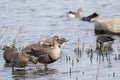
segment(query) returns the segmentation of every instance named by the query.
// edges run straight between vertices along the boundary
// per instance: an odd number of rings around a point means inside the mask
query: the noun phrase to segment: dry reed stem
[[[96,80],[98,80],[99,71],[100,65],[99,63],[98,67],[96,76]]]
[[[24,38],[21,42],[20,46],[19,47],[19,51],[23,50],[25,48],[24,44],[26,39],[26,36],[24,36]]]
[[[69,72],[71,76],[71,74],[72,72],[70,67],[70,72]]]
[[[74,59],[72,59],[72,66],[74,66]]]
[[[82,51],[84,51],[84,41],[82,44]]]
[[[115,77],[115,71],[113,74],[113,77]]]
[[[6,32],[8,28],[8,26],[0,36],[0,41],[1,39],[4,35]]]
[[[89,45],[89,53],[91,64],[92,62],[93,56],[93,52],[92,45]]]
[[[3,25],[0,29],[0,35],[3,29]]]
[[[68,61],[68,57],[66,53],[66,64]]]
[[[26,39],[26,36],[24,36],[24,39],[21,43],[22,48],[24,44]]]
[[[80,38],[78,37],[77,47],[78,51],[77,49],[78,53],[78,56],[82,57],[81,56],[81,51],[80,42]]]
[[[12,45],[14,48],[17,41],[22,30],[22,27],[20,27],[18,32],[17,35],[16,35]]]
[[[77,47],[78,45],[78,52],[80,48],[80,38],[78,36],[78,42]]]
[[[8,45],[9,39],[11,38],[12,30],[13,30],[12,27],[11,27],[8,33],[8,35],[6,39],[3,41],[5,41],[4,45]]]
[[[120,59],[120,48],[118,44],[118,59]]]

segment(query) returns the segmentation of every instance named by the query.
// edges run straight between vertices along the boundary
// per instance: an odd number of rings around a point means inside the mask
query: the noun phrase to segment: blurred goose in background
[[[12,71],[14,71],[14,67],[19,67],[20,68],[24,67],[24,70],[25,68],[28,64],[29,61],[33,62],[35,65],[37,64],[38,60],[36,57],[29,55],[24,52],[15,52],[17,53],[13,54],[11,59]],[[37,69],[37,66],[36,67]]]
[[[37,57],[39,62],[44,64],[44,69],[47,70],[48,69],[47,65],[56,61],[60,58],[61,54],[61,52],[58,41],[60,40],[60,37],[56,36],[54,36],[53,39],[52,45],[47,45],[45,44],[44,46],[44,44],[36,48],[33,48],[31,52],[27,53],[32,55],[36,57]]]
[[[16,47],[12,45],[12,47],[8,46],[4,46],[3,49],[4,50],[3,57],[6,62],[7,63],[11,62],[12,55],[16,53],[17,52],[17,48],[14,48]]]
[[[78,12],[74,12],[70,11],[67,13],[67,17],[71,18],[80,17],[80,13],[82,12],[82,8],[80,8],[76,11]]]
[[[98,18],[94,18],[90,20],[95,22],[95,32],[96,34],[100,34],[103,33],[101,34],[107,33],[120,34],[120,18],[110,18],[102,19]]]
[[[82,17],[81,20],[85,21],[89,21],[90,22],[92,18],[95,18],[99,16],[96,12],[86,17]]]
[[[101,35],[97,37],[96,42],[96,49],[97,49],[101,50],[102,54],[106,49],[108,51],[112,49],[112,45],[115,39],[111,36],[109,35]]]

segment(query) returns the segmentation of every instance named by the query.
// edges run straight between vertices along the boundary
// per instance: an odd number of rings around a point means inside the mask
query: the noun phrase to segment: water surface
[[[120,71],[119,65],[120,67],[120,61],[118,60],[114,60],[115,57],[118,53],[118,46],[120,42],[120,37],[116,35],[114,36],[116,39],[113,45],[113,51],[107,58],[105,57],[104,61],[100,61],[102,62],[97,61],[97,56],[95,52],[93,54],[93,58],[91,63],[89,55],[85,51],[88,50],[89,46],[92,45],[93,51],[95,50],[96,38],[97,37],[94,32],[94,23],[84,22],[77,18],[70,19],[66,17],[66,13],[70,11],[70,10],[75,11],[80,7],[83,9],[81,16],[86,16],[92,14],[93,12],[97,12],[100,16],[102,18],[116,17],[120,17],[119,12],[120,14],[120,1],[118,0],[80,0],[76,1],[72,0],[58,0],[60,1],[55,0],[49,1],[51,0],[1,0],[0,3],[0,28],[4,27],[1,33],[3,33],[8,26],[8,29],[5,34],[2,38],[0,42],[2,46],[4,44],[8,34],[11,34],[11,37],[6,44],[11,45],[16,34],[21,26],[23,27],[22,33],[20,34],[18,44],[17,42],[17,47],[23,47],[30,43],[36,42],[40,39],[45,39],[52,36],[57,35],[59,35],[65,37],[69,42],[65,44],[62,48],[62,53],[63,53],[61,57],[58,61],[54,63],[49,65],[50,70],[46,71],[43,71],[43,66],[44,65],[40,64],[40,69],[36,70],[34,65],[30,63],[25,71],[17,69],[13,74],[11,71],[11,67],[5,64],[5,62],[3,58],[3,52],[1,49],[0,54],[1,52],[0,58],[1,56],[0,65],[0,79],[3,80],[8,80],[6,79],[13,80],[65,80],[96,80],[96,76],[99,65],[99,69],[98,80],[119,80],[120,78]],[[79,36],[81,45],[84,44],[84,48],[82,54],[80,58],[75,55],[74,50],[76,47],[76,43]],[[71,58],[68,61],[67,58]],[[110,61],[107,60],[109,59]]]

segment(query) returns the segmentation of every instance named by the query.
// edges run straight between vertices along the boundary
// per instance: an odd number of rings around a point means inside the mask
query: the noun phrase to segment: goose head
[[[59,36],[54,36],[53,39],[53,43],[54,47],[56,45],[60,46],[59,45],[58,41],[61,39]]]
[[[43,42],[43,45],[53,45],[53,40],[57,42],[55,43],[60,47],[66,42],[68,41],[64,38],[60,36],[54,36],[52,37],[51,37],[47,39]]]
[[[64,38],[62,37],[61,36],[57,42],[59,43],[59,47],[62,47],[60,46],[65,45],[63,44],[69,41]]]
[[[82,12],[82,8],[78,8],[77,13],[81,14],[79,13]]]
[[[98,15],[95,11],[92,15],[92,17],[98,17],[99,15],[99,13]]]

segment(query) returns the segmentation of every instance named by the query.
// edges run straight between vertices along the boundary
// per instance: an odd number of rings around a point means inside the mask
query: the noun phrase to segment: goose
[[[4,46],[2,50],[4,50],[3,57],[6,62],[6,63],[10,63],[11,61],[11,59],[12,55],[16,53],[17,52],[17,48],[16,50],[15,46],[12,45],[12,47],[8,46]]]
[[[102,19],[98,18],[94,18],[90,20],[93,22],[94,20],[95,24],[95,32],[96,34],[107,33],[120,34],[120,18],[108,18]]]
[[[108,51],[112,49],[113,48],[111,48],[113,43],[115,39],[109,35],[101,35],[97,37],[96,42],[96,48],[102,51],[103,53],[106,49]]]
[[[56,37],[60,39],[58,40],[57,41],[58,45],[61,49],[61,47],[64,43],[68,41],[68,40],[65,39],[65,38],[58,36],[55,36],[51,37],[45,40],[40,40],[36,43],[30,44],[26,46],[23,50],[23,51],[28,52],[30,52],[32,48],[36,48],[42,45],[50,46],[53,45],[53,38]]]
[[[36,57],[29,55],[22,51],[21,52],[17,52],[14,54],[13,54],[11,59],[12,71],[14,71],[14,67],[19,67],[20,68],[24,67],[24,70],[25,68],[28,64],[29,61],[33,62],[36,66],[37,69],[37,65],[36,65],[38,61]]]
[[[81,20],[85,21],[89,21],[90,22],[92,18],[95,18],[99,16],[95,11],[94,13],[86,17],[82,17]]]
[[[80,17],[80,12],[82,12],[82,8],[78,8],[77,12],[74,12],[70,11],[67,13],[67,17],[71,18]]]
[[[48,64],[52,63],[56,61],[60,58],[61,54],[61,51],[59,45],[57,41],[59,40],[59,37],[55,36],[53,38],[53,45],[42,45],[36,48],[33,48],[31,52],[27,53],[32,55],[34,55],[32,56],[38,57],[38,62],[42,63],[43,65],[44,63],[44,70],[47,70],[48,68]]]

